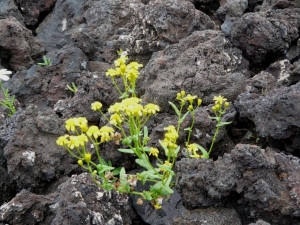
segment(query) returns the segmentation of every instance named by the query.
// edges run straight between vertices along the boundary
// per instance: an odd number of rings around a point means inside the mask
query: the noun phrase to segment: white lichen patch
[[[289,61],[285,59],[286,60],[283,60],[279,62],[280,64],[280,70],[281,68],[279,79],[278,77],[278,82],[288,81],[290,74],[286,72],[286,63],[289,63]]]
[[[97,192],[96,194],[96,198],[98,201],[101,200],[104,194],[103,192]]]
[[[65,31],[65,30],[67,26],[67,19],[65,18],[63,18],[62,23],[62,32]]]
[[[33,165],[35,160],[35,156],[36,158],[35,153],[36,152],[30,151],[25,151],[27,152],[23,152],[22,156],[26,158],[30,163],[31,161],[31,165]]]

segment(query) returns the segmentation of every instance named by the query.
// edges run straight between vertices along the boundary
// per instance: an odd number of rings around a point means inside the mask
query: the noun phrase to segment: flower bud
[[[91,154],[90,153],[86,153],[84,156],[86,162],[89,163],[91,160]]]
[[[228,108],[229,106],[229,102],[225,102],[224,105],[225,108]]]
[[[198,108],[202,103],[202,99],[198,99],[197,104]]]
[[[83,166],[83,161],[82,160],[78,160],[77,162],[79,166]]]
[[[185,95],[185,91],[183,89],[180,93],[183,98]]]

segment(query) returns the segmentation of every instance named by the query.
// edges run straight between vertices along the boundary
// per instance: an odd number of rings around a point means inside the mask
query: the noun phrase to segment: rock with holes
[[[38,23],[40,18],[45,16],[44,15],[44,14],[49,13],[54,5],[56,1],[57,0],[16,0],[15,3],[20,10],[24,18],[25,22],[26,25],[31,26],[36,26]]]
[[[78,224],[94,225],[111,224],[119,225],[126,224],[130,224],[135,215],[128,203],[128,197],[115,192],[109,192],[105,191],[96,185],[89,174],[82,174],[78,175],[74,175],[58,187],[56,191],[50,194],[42,195],[35,194],[24,189],[15,197],[9,202],[1,206],[0,211],[0,222],[7,223],[14,225],[55,224],[67,224],[65,225]]]
[[[220,157],[215,161],[208,159],[183,159],[176,163],[176,170],[179,177],[177,187],[182,195],[183,201],[186,207],[190,208],[214,206],[229,206],[236,203],[240,213],[247,215],[247,218],[242,218],[243,225],[253,220],[260,218],[271,224],[280,225],[297,224],[300,218],[299,202],[300,198],[299,186],[300,178],[300,169],[299,158],[275,152],[272,148],[262,149],[253,145],[246,145],[238,144],[230,153]]]
[[[222,32],[210,30],[205,31],[196,31],[189,36],[179,41],[179,43],[168,46],[165,50],[154,53],[148,64],[141,72],[140,78],[138,82],[138,91],[142,94],[144,99],[149,102],[153,102],[161,106],[162,110],[167,110],[169,106],[165,103],[169,101],[174,101],[177,93],[181,90],[185,90],[192,94],[202,98],[204,104],[212,103],[213,96],[218,95],[223,95],[230,101],[243,91],[245,87],[245,81],[248,75],[248,63],[242,56],[241,51],[236,48],[232,47],[228,41],[224,36]]]
[[[285,54],[292,42],[296,40],[299,36],[300,18],[300,9],[285,9],[281,10],[274,10],[266,12],[256,13],[248,13],[244,15],[232,25],[231,34],[231,40],[233,45],[241,49],[252,65],[256,66],[260,66],[273,61],[278,57]]]
[[[43,52],[43,47],[40,41],[35,38],[29,30],[20,23],[15,17],[10,17],[5,19],[0,20],[0,29],[1,31],[0,36],[1,44],[0,42],[1,54],[0,52],[1,58],[5,59],[9,62],[9,66],[14,70],[24,70],[29,68],[33,64],[35,59],[41,56]]]
[[[293,8],[299,8],[300,6],[300,2],[297,0],[265,0],[260,8],[260,11],[265,11],[273,9]]]

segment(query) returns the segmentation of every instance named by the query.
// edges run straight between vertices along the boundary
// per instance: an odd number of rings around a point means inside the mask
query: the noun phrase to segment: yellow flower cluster
[[[60,136],[56,141],[57,145],[66,147],[70,149],[72,149],[85,146],[85,143],[87,143],[89,138],[94,138],[94,140],[100,137],[101,142],[106,142],[111,140],[113,135],[114,135],[114,130],[112,127],[106,126],[101,127],[100,129],[96,126],[92,126],[88,127],[88,123],[86,118],[82,117],[77,117],[79,118],[72,118],[68,119],[65,123],[65,127],[67,131],[70,131],[78,135],[68,135]]]
[[[187,150],[189,153],[189,157],[194,158],[201,158],[201,155],[200,155],[196,152],[200,149],[194,144],[190,144],[187,146]]]
[[[138,77],[139,73],[139,68],[143,67],[143,65],[136,62],[131,62],[128,64],[126,64],[128,57],[124,55],[121,55],[114,63],[114,64],[116,68],[114,69],[108,69],[107,73],[106,71],[106,76],[114,77],[119,76],[126,78],[129,82],[135,82]]]
[[[213,112],[217,115],[221,115],[225,113],[226,109],[229,107],[229,103],[226,98],[220,95],[218,96],[216,96],[212,99],[215,101],[215,105],[212,108]]]
[[[174,150],[178,147],[176,143],[177,140],[179,136],[174,126],[172,125],[168,126],[163,129],[167,131],[165,134],[165,138],[162,140],[162,144],[170,150]],[[170,152],[166,152],[167,157],[168,156]]]
[[[160,151],[156,148],[151,147],[150,150],[149,155],[151,156],[152,155],[156,157],[158,157],[159,152]]]
[[[195,95],[186,94],[188,95],[186,95],[185,91],[182,90],[181,92],[177,93],[176,99],[181,102],[182,106],[183,105],[187,102],[189,104],[188,109],[189,111],[193,111],[194,109],[194,101],[198,100],[197,101],[196,103],[198,108],[202,103],[202,100]]]
[[[110,124],[115,125],[120,125],[126,116],[127,117],[132,117],[130,116],[137,117],[148,116],[156,114],[160,109],[159,106],[152,103],[150,103],[144,106],[140,104],[142,100],[139,98],[135,97],[131,97],[123,100],[114,104],[109,107],[108,112],[112,114],[110,118]]]

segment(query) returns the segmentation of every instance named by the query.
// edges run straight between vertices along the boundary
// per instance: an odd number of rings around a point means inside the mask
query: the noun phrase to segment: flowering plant
[[[4,99],[0,101],[0,105],[10,110],[10,112],[9,116],[13,116],[11,115],[15,114],[16,110],[14,103],[15,99],[15,95],[11,96],[10,97],[8,89],[6,89],[4,88],[1,80],[2,80],[6,81],[10,79],[10,77],[8,75],[12,73],[11,71],[7,71],[6,69],[1,69],[0,72],[0,88],[2,92],[4,95]]]
[[[211,150],[207,153],[204,148],[197,144],[190,144],[190,139],[195,119],[195,112],[200,106],[203,101],[196,96],[193,96],[182,91],[178,93],[176,98],[180,103],[179,109],[174,103],[170,102],[178,117],[178,121],[176,125],[171,125],[164,128],[165,132],[164,139],[159,141],[164,154],[164,159],[159,158],[161,151],[157,148],[148,146],[149,137],[148,132],[147,123],[151,117],[160,111],[160,107],[153,103],[143,103],[142,99],[138,98],[135,91],[136,81],[139,74],[139,70],[143,65],[136,62],[127,63],[128,59],[126,55],[122,54],[114,63],[116,68],[107,70],[106,75],[109,76],[113,84],[120,95],[121,101],[111,105],[108,109],[109,117],[102,110],[102,106],[101,102],[95,102],[91,104],[92,110],[97,111],[107,120],[108,124],[100,128],[97,126],[88,126],[88,121],[82,117],[68,119],[65,124],[65,129],[71,133],[60,137],[56,141],[59,146],[63,146],[72,156],[76,158],[79,165],[89,171],[97,184],[107,190],[115,190],[121,193],[126,193],[135,194],[140,196],[138,203],[142,203],[142,199],[149,200],[156,209],[161,208],[163,199],[173,193],[172,187],[175,174],[172,170],[179,152],[180,148],[177,144],[178,135],[181,124],[190,113],[193,119],[190,127],[186,129],[188,132],[188,139],[186,144],[189,156],[197,158],[201,157],[208,158]],[[122,153],[134,155],[136,157],[135,162],[145,170],[143,172],[135,174],[127,174],[124,168],[116,168],[111,165],[111,162],[107,162],[100,156],[100,147],[102,143],[113,141],[127,147],[118,149]],[[216,117],[212,117],[218,121],[217,129],[226,123],[221,122],[221,117],[225,112],[229,105],[225,98],[219,96],[215,98],[216,103],[213,109],[215,113]],[[149,190],[145,190],[141,192],[134,190],[138,181],[144,183],[148,182],[153,184]],[[92,161],[92,151],[87,147],[90,142],[95,150],[97,162]],[[120,88],[116,82],[116,78],[122,79],[124,87]],[[150,157],[156,157],[156,164],[151,163]],[[184,105],[187,105],[187,112],[183,113]],[[201,156],[197,151],[200,149],[202,152]]]

